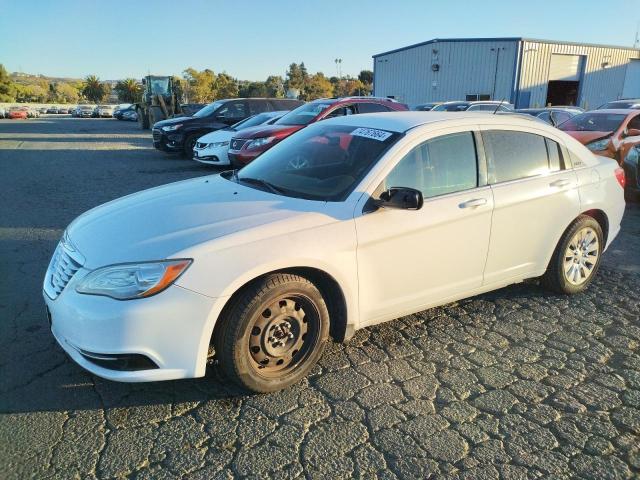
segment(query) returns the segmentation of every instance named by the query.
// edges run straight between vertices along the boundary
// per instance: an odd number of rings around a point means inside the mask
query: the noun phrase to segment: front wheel
[[[542,278],[542,282],[544,286],[559,293],[568,294],[573,294],[581,292],[590,284],[598,270],[604,245],[602,229],[599,223],[591,217],[586,215],[581,215],[568,227],[557,245],[546,272]]]
[[[190,135],[185,138],[183,146],[183,156],[186,158],[193,158],[193,150],[199,137],[198,135]]]
[[[256,392],[272,392],[288,387],[303,378],[320,358],[327,340],[329,331],[329,314],[324,299],[315,285],[305,278],[292,274],[280,273],[268,275],[256,281],[242,292],[220,320],[222,322],[213,339],[218,362],[225,375],[241,386]]]

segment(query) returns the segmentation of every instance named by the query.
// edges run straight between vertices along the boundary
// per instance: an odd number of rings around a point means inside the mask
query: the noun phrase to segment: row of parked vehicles
[[[153,143],[155,148],[168,152],[180,152],[198,162],[215,166],[231,166],[241,168],[290,135],[313,123],[330,118],[365,113],[387,112],[408,110],[408,106],[392,99],[373,97],[343,97],[345,98],[320,99],[308,103],[287,99],[231,99],[219,100],[201,109],[191,116],[182,116],[157,122],[153,127]],[[615,159],[627,171],[627,195],[633,199],[640,197],[640,99],[626,99],[609,102],[592,111],[586,111],[576,106],[555,106],[540,108],[515,109],[508,103],[493,101],[456,101],[418,105],[413,110],[439,112],[480,112],[504,115],[517,115],[554,126],[575,138],[595,154]],[[290,161],[302,168],[308,159],[298,158]]]

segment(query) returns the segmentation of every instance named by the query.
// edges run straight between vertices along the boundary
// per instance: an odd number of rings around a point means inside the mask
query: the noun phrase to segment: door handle
[[[472,199],[459,204],[459,208],[469,208],[481,206],[486,204],[488,199],[484,198],[475,198],[477,199]]]
[[[564,187],[570,185],[570,180],[564,179],[560,179],[548,184],[552,187]]]

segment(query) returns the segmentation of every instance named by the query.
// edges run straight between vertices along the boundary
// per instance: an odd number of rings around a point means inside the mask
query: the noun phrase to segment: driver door
[[[482,285],[484,268],[488,252],[493,202],[492,192],[486,184],[486,170],[483,162],[478,161],[475,135],[472,131],[448,130],[448,134],[441,134],[418,144],[401,159],[372,194],[374,198],[389,187],[411,187],[422,191],[424,198],[423,208],[416,211],[387,209],[381,208],[370,213],[363,213],[355,218],[358,243],[357,252],[361,325],[374,324],[425,309],[431,306],[466,296]]]

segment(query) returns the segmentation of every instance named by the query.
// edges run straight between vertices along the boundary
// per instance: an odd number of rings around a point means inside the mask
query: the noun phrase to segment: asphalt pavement
[[[154,151],[149,132],[139,131],[136,124],[107,119],[73,119],[62,115],[24,121],[0,120],[0,479],[61,478],[209,479],[214,478],[458,478],[462,479],[591,478],[629,478],[640,475],[640,207],[629,205],[620,235],[606,254],[597,278],[586,293],[570,297],[545,293],[534,280],[363,330],[346,345],[332,343],[308,379],[284,391],[267,395],[248,395],[229,385],[213,366],[204,379],[140,384],[119,384],[94,377],[69,360],[50,335],[40,288],[47,264],[65,226],[84,211],[112,199],[153,186],[215,172],[188,160]]]

